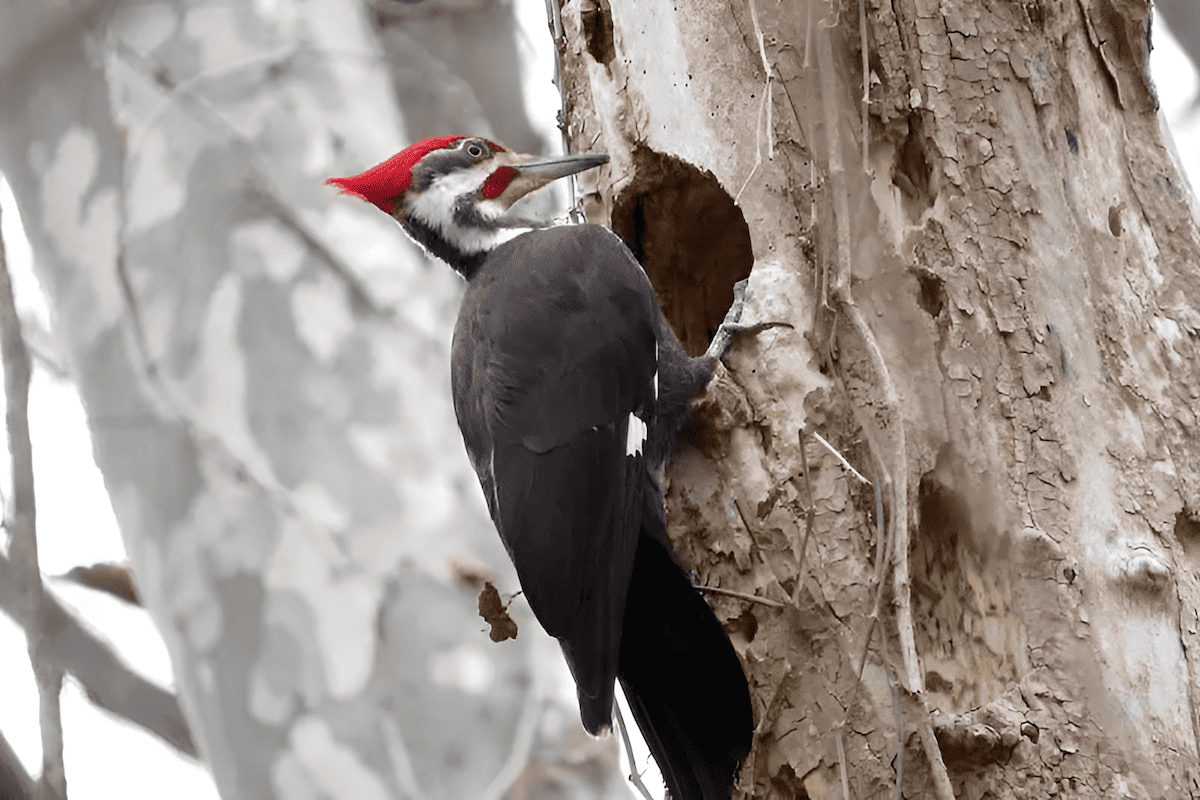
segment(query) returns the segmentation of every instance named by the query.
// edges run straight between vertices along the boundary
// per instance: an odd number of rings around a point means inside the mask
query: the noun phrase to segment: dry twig
[[[839,769],[842,791],[842,796],[843,800],[851,800],[848,779],[848,771],[845,752],[844,741],[844,731],[843,727],[839,727],[836,732],[836,736],[837,750],[839,762]]]
[[[799,548],[796,584],[793,591],[792,600],[793,605],[798,605],[801,591],[804,581],[804,568],[808,543],[815,525],[815,503],[811,483],[805,439],[805,427],[798,431],[799,446],[805,492],[806,507],[805,532]]]
[[[863,86],[863,96],[861,102],[861,136],[862,170],[864,174],[869,174],[869,125],[870,75],[865,0],[859,0],[859,20],[861,63]]]
[[[739,204],[740,197],[762,163],[762,146],[763,115],[766,114],[766,125],[768,160],[773,160],[773,153],[772,84],[773,72],[766,55],[764,37],[758,21],[754,0],[750,0],[750,12],[760,56],[765,75],[765,85],[763,90],[756,127],[756,156],[754,164],[734,199],[735,205]]]
[[[841,463],[841,465],[853,475],[856,479],[865,484],[872,483],[855,468],[850,463],[844,456],[816,431],[813,431],[813,435],[816,440]]]
[[[559,91],[561,103],[557,118],[557,125],[560,131],[563,153],[569,155],[572,151],[570,136],[570,126],[568,121],[570,110],[569,96],[562,76],[560,46],[566,38],[562,22],[559,0],[546,0],[548,24],[554,48],[554,81]],[[585,221],[578,196],[578,175],[568,175],[569,207],[570,222],[577,223]]]
[[[695,588],[705,592],[732,597],[776,608],[784,608],[785,604],[774,600],[747,593],[722,588],[703,585],[696,585]]]

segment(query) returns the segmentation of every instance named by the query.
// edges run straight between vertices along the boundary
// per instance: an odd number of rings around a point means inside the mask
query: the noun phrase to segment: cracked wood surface
[[[649,232],[664,224],[688,237],[684,218],[707,219],[678,187],[711,183],[729,196],[748,227],[751,274],[746,319],[787,320],[798,328],[736,343],[724,373],[697,407],[703,423],[679,449],[668,476],[670,530],[684,561],[705,583],[796,604],[777,611],[730,597],[714,597],[754,686],[759,733],[740,785],[746,797],[839,796],[838,733],[843,726],[851,792],[860,797],[891,795],[901,761],[907,797],[934,792],[920,731],[928,714],[957,797],[1032,797],[1066,791],[1087,797],[1200,795],[1196,724],[1198,591],[1195,554],[1200,535],[1200,272],[1192,198],[1165,148],[1145,75],[1148,4],[1137,0],[988,5],[950,0],[866,0],[864,37],[857,3],[678,2],[649,13],[631,0],[571,0],[563,5],[564,73],[575,103],[570,121],[574,147],[604,149],[613,157],[591,194],[594,215]],[[904,663],[896,593],[892,591],[859,688],[854,675],[871,627],[873,573],[886,544],[876,539],[873,498],[812,442],[801,454],[795,432],[807,424],[871,479],[885,475],[880,459],[903,452],[914,632],[923,693],[894,695]],[[901,447],[869,341],[836,304],[837,258],[849,254],[849,287],[895,384],[905,431]],[[701,257],[675,251],[665,268],[646,250],[647,269],[666,301],[718,280]],[[869,141],[863,143],[860,102],[864,81],[869,87]],[[815,505],[803,576],[795,543],[808,524]],[[813,500],[796,483],[804,460],[809,468]],[[819,59],[820,36],[830,37],[832,68]],[[870,75],[860,74],[864,38]]]

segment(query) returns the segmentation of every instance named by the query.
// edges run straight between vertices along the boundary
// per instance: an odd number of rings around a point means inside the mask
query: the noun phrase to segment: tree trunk
[[[614,742],[592,742],[574,724],[573,697],[561,702],[550,664],[560,657],[527,610],[513,607],[524,636],[494,645],[476,611],[477,583],[490,574],[507,595],[518,586],[465,457],[449,401],[448,350],[461,287],[448,268],[430,264],[390,221],[321,185],[326,177],[355,173],[394,154],[414,137],[405,119],[436,117],[455,132],[508,135],[535,149],[511,71],[457,77],[432,54],[454,42],[466,52],[516,53],[511,4],[441,3],[431,19],[390,18],[389,47],[411,22],[426,48],[390,63],[362,4],[340,0],[304,3],[34,4],[6,9],[0,29],[0,166],[14,187],[56,317],[57,331],[87,407],[93,442],[137,577],[139,593],[164,634],[197,744],[225,798],[498,798],[515,782],[540,797],[597,798],[616,786]],[[490,124],[482,103],[440,104],[442,86],[468,97],[483,89],[505,111]]]
[[[1200,797],[1197,722],[1200,518],[1200,272],[1192,200],[1164,145],[1147,72],[1148,1],[1082,0],[1077,3],[827,2],[569,0],[561,7],[572,144],[613,155],[584,206],[633,241],[677,331],[694,352],[721,319],[734,281],[749,274],[751,299],[744,319],[792,323],[737,342],[670,469],[669,516],[675,546],[703,583],[758,595],[769,603],[714,596],[753,685],[758,736],[739,783],[744,797],[892,797],[899,782],[906,797]]]

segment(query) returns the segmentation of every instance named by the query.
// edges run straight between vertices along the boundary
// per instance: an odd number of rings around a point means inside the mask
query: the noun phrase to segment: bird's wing
[[[512,558],[531,606],[547,631],[561,639],[582,696],[607,688],[609,704],[619,646],[620,624],[640,526],[646,471],[643,456],[648,425],[653,424],[656,372],[656,301],[644,274],[617,238],[601,228],[549,229],[519,237],[493,253],[484,269],[496,271],[477,277],[465,298],[455,342],[455,398],[462,430],[498,529]]]

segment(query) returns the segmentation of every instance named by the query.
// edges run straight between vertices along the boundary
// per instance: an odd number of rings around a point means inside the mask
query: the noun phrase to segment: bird
[[[673,800],[730,800],[741,763],[751,749],[754,725],[749,686],[736,651],[711,607],[693,585],[667,537],[663,476],[692,397],[705,388],[735,334],[760,327],[740,324],[746,282],[735,287],[735,301],[704,356],[689,357],[668,324],[646,273],[621,238],[602,224],[551,224],[513,212],[514,202],[552,181],[603,165],[609,157],[600,152],[541,157],[513,152],[494,141],[475,136],[443,136],[419,141],[362,174],[325,181],[391,215],[411,238],[467,281],[451,345],[451,385],[457,421],[489,510],[535,617],[559,643],[576,685],[582,726],[598,737],[611,731],[615,683],[619,682]]]

